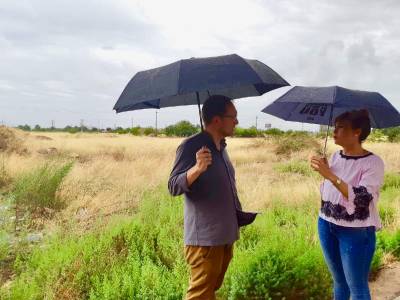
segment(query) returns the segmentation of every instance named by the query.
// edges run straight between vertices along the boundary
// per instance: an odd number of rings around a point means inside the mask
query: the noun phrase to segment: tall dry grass
[[[5,164],[7,172],[12,178],[43,164],[49,160],[75,160],[75,165],[63,184],[60,192],[68,205],[62,214],[63,219],[76,218],[80,220],[95,220],[97,215],[108,215],[126,208],[134,208],[140,200],[144,191],[156,186],[162,182],[166,183],[175,155],[175,150],[183,139],[173,138],[139,137],[128,135],[102,134],[36,133],[18,133],[27,149],[27,154],[10,153],[6,155]],[[243,206],[247,209],[261,211],[277,202],[283,202],[295,205],[314,201],[318,205],[318,189],[321,179],[317,176],[309,176],[291,172],[282,173],[277,166],[288,164],[307,163],[312,155],[318,153],[316,148],[306,148],[287,155],[276,155],[277,143],[275,139],[263,139],[229,138],[228,143],[228,152],[236,169],[238,190]],[[382,157],[385,162],[387,171],[400,172],[400,144],[386,143],[366,143],[366,148]],[[328,156],[340,148],[328,141]]]
[[[179,139],[161,139],[146,137],[123,136],[108,134],[77,134],[73,135],[62,133],[32,133],[23,135],[23,140],[29,154],[23,155],[13,152],[5,155],[5,169],[13,179],[43,165],[49,161],[75,161],[74,167],[63,183],[59,192],[68,206],[59,216],[57,221],[74,219],[87,222],[95,221],[103,215],[110,215],[114,212],[136,207],[144,191],[157,185],[168,176]]]

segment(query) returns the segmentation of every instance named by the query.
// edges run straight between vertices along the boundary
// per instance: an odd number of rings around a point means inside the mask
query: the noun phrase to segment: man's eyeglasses
[[[237,116],[233,115],[223,115],[220,117],[225,118],[230,118],[234,120],[237,120]]]

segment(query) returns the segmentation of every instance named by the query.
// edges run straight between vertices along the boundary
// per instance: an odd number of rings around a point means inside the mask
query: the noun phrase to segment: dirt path
[[[377,300],[400,300],[400,262],[394,262],[381,270],[376,280],[370,283],[370,287],[372,292],[372,299]]]

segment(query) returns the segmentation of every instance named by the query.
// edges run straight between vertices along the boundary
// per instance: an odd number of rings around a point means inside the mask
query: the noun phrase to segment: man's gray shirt
[[[241,206],[237,194],[235,179],[235,172],[225,149],[226,145],[224,139],[221,143],[221,151],[218,151],[212,138],[207,132],[202,132],[183,141],[177,150],[175,162],[168,183],[169,192],[174,196],[184,194],[185,201],[184,214],[184,231],[185,245],[212,246],[231,244],[239,238],[239,229],[237,215],[237,210],[241,211]],[[198,177],[189,188],[187,182],[187,171],[196,164],[196,153],[204,146],[210,149],[212,156],[212,163],[208,166],[207,170]]]

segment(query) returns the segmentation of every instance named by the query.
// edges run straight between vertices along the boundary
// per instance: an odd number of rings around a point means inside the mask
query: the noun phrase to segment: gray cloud
[[[400,1],[364,1],[360,0],[318,1],[305,0],[297,1],[211,1],[195,2],[174,0],[169,2],[120,0],[116,1],[51,1],[47,0],[17,1],[5,0],[0,8],[0,119],[11,125],[27,123],[47,125],[54,119],[57,125],[78,124],[81,119],[94,126],[130,125],[132,117],[135,124],[148,125],[153,124],[155,112],[146,110],[115,115],[111,108],[127,82],[138,71],[166,64],[182,58],[208,56],[237,53],[245,57],[258,59],[268,64],[294,85],[340,85],[351,88],[380,91],[400,109],[400,89],[397,84],[400,79],[400,21],[397,14],[400,8]],[[262,108],[283,93],[282,89],[257,98],[236,101],[242,126],[254,125],[256,114],[259,118],[259,124],[268,123],[285,128],[296,126],[259,113]],[[159,117],[161,126],[186,118],[194,121],[198,120],[196,107],[182,107],[160,110]]]

